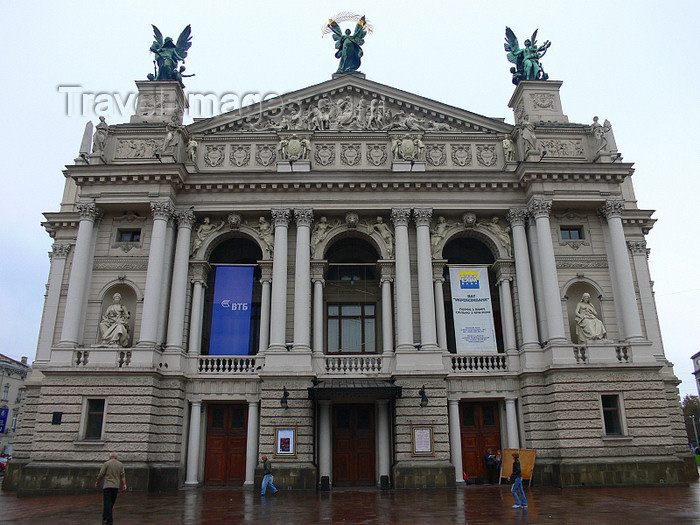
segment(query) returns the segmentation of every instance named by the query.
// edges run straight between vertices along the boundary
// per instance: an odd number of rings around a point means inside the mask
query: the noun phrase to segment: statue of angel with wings
[[[161,32],[154,24],[153,26],[155,40],[149,50],[155,55],[154,66],[154,73],[147,76],[149,80],[175,80],[179,82],[183,88],[182,77],[190,77],[195,75],[184,75],[185,66],[181,65],[178,70],[178,62],[183,62],[187,56],[187,52],[191,46],[191,27],[189,24],[182,32],[175,43],[171,37],[164,38]]]
[[[324,33],[332,31],[333,38],[336,42],[335,46],[336,50],[335,57],[340,59],[339,67],[336,73],[349,73],[357,71],[359,69],[363,52],[361,47],[364,43],[364,37],[372,30],[364,16],[360,17],[351,13],[342,13],[329,20],[328,24],[324,28]],[[340,21],[348,20],[354,18],[357,22],[354,33],[351,34],[350,29],[346,29],[344,35],[338,23]]]
[[[516,65],[516,67],[511,67],[510,71],[513,75],[512,83],[518,85],[521,80],[547,80],[548,76],[542,68],[539,59],[544,56],[551,43],[550,41],[546,41],[542,46],[537,46],[536,39],[538,30],[536,29],[530,39],[524,42],[524,48],[520,48],[518,42],[517,38],[510,28],[506,26],[506,42],[504,45],[508,60]]]

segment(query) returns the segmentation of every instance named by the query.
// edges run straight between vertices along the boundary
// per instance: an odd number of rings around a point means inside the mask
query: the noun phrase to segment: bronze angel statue
[[[191,46],[191,27],[189,24],[182,32],[175,43],[170,36],[163,39],[161,31],[154,25],[153,26],[155,40],[149,50],[155,55],[154,66],[154,74],[148,74],[148,80],[177,80],[184,89],[182,78],[195,75],[184,75],[185,66],[181,65],[178,70],[178,62],[183,62],[187,56],[187,52]]]
[[[371,29],[363,15],[358,21],[356,15],[349,13],[341,13],[329,21],[324,28],[325,32],[332,31],[333,38],[336,42],[335,46],[336,50],[335,57],[340,59],[339,67],[336,73],[349,73],[358,71],[363,53],[361,47],[364,43],[364,38]],[[354,18],[357,22],[354,33],[347,29],[344,34],[337,22]]]
[[[516,67],[511,67],[510,71],[513,75],[512,83],[518,85],[521,80],[547,80],[548,76],[542,68],[539,59],[544,56],[551,43],[550,41],[546,41],[542,46],[538,47],[536,42],[537,32],[537,28],[530,39],[524,42],[524,48],[520,48],[518,42],[517,38],[510,28],[506,26],[506,42],[504,45],[508,60],[516,65]]]

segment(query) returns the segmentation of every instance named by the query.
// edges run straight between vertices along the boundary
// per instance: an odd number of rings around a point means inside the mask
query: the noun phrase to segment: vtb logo
[[[479,282],[478,271],[460,271],[459,274],[460,289],[479,289]]]

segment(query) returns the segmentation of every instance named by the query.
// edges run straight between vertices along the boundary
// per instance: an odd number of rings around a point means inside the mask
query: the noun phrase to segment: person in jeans
[[[271,463],[265,454],[261,458],[263,466],[263,477],[261,489],[261,496],[265,496],[268,485],[272,490],[274,495],[277,495],[278,490],[273,483],[273,477]]]
[[[99,473],[95,485],[96,489],[101,481],[104,480],[103,487],[103,525],[112,525],[113,521],[113,507],[116,501],[119,487],[121,482],[122,491],[127,489],[125,475],[125,471],[122,463],[118,461],[116,452],[112,452],[108,461],[103,464]]]
[[[513,484],[511,489],[515,502],[512,508],[527,508],[528,506],[526,497],[522,485],[523,481],[520,462],[519,461],[519,454],[515,451],[512,455],[514,460],[513,467],[513,471],[510,477],[510,479]]]

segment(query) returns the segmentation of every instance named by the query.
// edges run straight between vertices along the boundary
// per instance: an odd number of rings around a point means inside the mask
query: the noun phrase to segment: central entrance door
[[[338,486],[375,486],[375,428],[374,405],[368,404],[366,405],[333,405],[333,485]]]
[[[247,405],[232,405],[214,404],[208,406],[205,484],[210,485],[242,485],[245,479],[247,420]]]
[[[488,402],[478,402],[460,403],[460,415],[462,456],[464,473],[473,481],[477,476],[487,480],[488,476],[485,460],[486,450],[490,448],[501,450],[501,441],[498,406],[498,402],[490,401]]]

